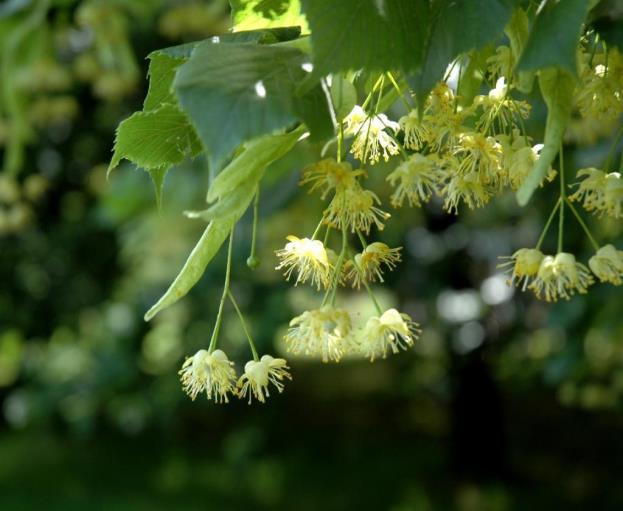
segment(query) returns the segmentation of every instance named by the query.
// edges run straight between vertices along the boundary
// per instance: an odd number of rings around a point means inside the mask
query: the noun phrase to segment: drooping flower
[[[399,123],[389,120],[385,114],[368,114],[357,104],[344,120],[345,126],[345,134],[354,136],[350,151],[356,158],[363,162],[367,162],[373,164],[377,163],[382,156],[385,161],[388,161],[389,157],[399,153],[399,147],[396,141],[388,132],[389,130],[395,134],[400,128]]]
[[[443,207],[446,211],[451,212],[458,213],[458,207],[462,200],[470,209],[482,207],[489,202],[491,195],[487,188],[482,182],[479,175],[472,173],[461,174],[457,173],[454,173],[440,193],[444,198],[444,203]]]
[[[352,349],[350,336],[352,328],[350,316],[344,309],[336,309],[328,304],[318,309],[307,311],[292,319],[285,340],[288,351],[295,354],[301,354],[321,357],[323,362],[333,361],[339,362],[343,355]]]
[[[399,123],[400,127],[404,133],[404,146],[409,149],[417,151],[420,150],[430,137],[430,133],[425,123],[420,120],[417,110],[412,110],[407,114],[399,119]]]
[[[237,382],[238,394],[241,399],[248,397],[248,403],[251,404],[253,396],[260,402],[264,403],[266,398],[269,397],[269,383],[272,383],[277,389],[280,394],[283,391],[285,379],[291,379],[286,360],[282,358],[274,358],[269,355],[263,355],[260,360],[252,360],[246,363],[244,373]]]
[[[236,373],[232,362],[228,360],[227,356],[223,351],[218,349],[211,353],[203,349],[186,359],[179,372],[184,390],[194,401],[198,394],[205,391],[208,399],[212,399],[217,403],[228,402],[228,393],[235,393]]]
[[[385,358],[389,352],[396,354],[401,350],[405,350],[412,346],[419,336],[421,332],[418,324],[411,319],[409,315],[402,313],[393,308],[387,310],[379,317],[376,316],[369,319],[364,327],[360,337],[361,348],[364,354],[372,361],[379,356]]]
[[[393,270],[401,259],[400,251],[402,247],[392,248],[381,242],[373,242],[366,247],[361,253],[354,256],[354,261],[349,261],[347,267],[348,271],[346,277],[352,281],[354,287],[359,288],[362,282],[373,282],[378,280],[383,283],[383,275],[382,268],[384,264],[388,269]]]
[[[508,85],[504,76],[500,76],[496,82],[495,88],[490,90],[487,96],[483,95],[477,96],[474,100],[474,105],[481,107],[484,111],[476,124],[478,128],[488,133],[491,128],[496,124],[504,131],[515,125],[514,119],[518,117],[524,119],[529,117],[531,106],[525,101],[514,100],[508,93]]]
[[[588,265],[601,282],[609,282],[615,285],[619,285],[623,284],[623,251],[617,250],[613,245],[609,244],[601,247],[589,261]]]
[[[376,194],[357,185],[337,192],[324,212],[325,221],[330,225],[339,229],[344,228],[353,232],[358,231],[369,233],[371,226],[375,225],[379,230],[383,230],[384,226],[383,221],[390,217],[389,213],[385,212],[376,206],[380,204],[380,200]]]
[[[396,167],[396,169],[387,176],[387,181],[396,188],[391,197],[391,202],[394,207],[401,207],[405,198],[410,206],[421,206],[422,202],[427,202],[434,193],[438,193],[440,185],[445,177],[445,174],[433,155],[425,156],[418,153],[414,153],[405,161]]]
[[[366,173],[361,169],[353,170],[351,164],[347,162],[338,162],[331,158],[327,158],[313,164],[305,168],[303,174],[303,178],[300,183],[302,185],[310,185],[310,192],[317,190],[321,190],[321,199],[324,200],[331,191],[342,190],[357,186],[357,178]]]
[[[275,254],[279,257],[280,263],[276,266],[276,270],[285,269],[284,275],[288,281],[295,272],[296,274],[295,286],[299,283],[305,283],[308,279],[317,289],[328,286],[330,282],[331,268],[325,248],[322,242],[318,240],[313,240],[306,238],[301,239],[291,235],[287,237],[288,242],[283,249],[277,250]]]
[[[521,286],[524,291],[528,285],[537,275],[542,261],[545,256],[540,250],[531,248],[521,248],[515,252],[512,256],[501,258],[510,260],[497,266],[500,268],[505,268],[510,277],[508,281],[509,285]]]
[[[464,133],[459,136],[457,145],[454,147],[453,155],[458,161],[458,173],[465,175],[470,174],[476,175],[482,184],[499,188],[504,182],[504,175],[502,171],[502,145],[493,137],[487,137],[480,133],[476,132]]]
[[[519,189],[525,181],[527,177],[531,172],[540,155],[540,151],[543,149],[543,144],[538,144],[531,147],[529,146],[522,147],[512,152],[509,159],[508,172],[509,176],[508,177],[509,183],[512,189],[515,190]],[[551,180],[549,174],[546,178]]]
[[[457,136],[462,130],[462,126],[465,119],[472,112],[468,109],[455,109],[456,100],[453,91],[444,81],[436,85],[431,91],[428,97],[425,109],[425,113],[423,121],[426,125],[429,132],[428,141],[432,150],[442,152],[445,147],[451,147],[454,143]]]
[[[560,298],[568,299],[577,292],[583,294],[587,292],[587,288],[593,283],[593,278],[586,266],[576,261],[575,256],[569,253],[561,252],[554,257],[550,256],[545,256],[542,260],[536,277],[529,287],[536,295],[540,299],[544,298],[547,301],[556,301]]]
[[[616,172],[607,173],[595,168],[584,168],[577,171],[577,177],[585,177],[579,184],[575,193],[569,196],[569,200],[582,201],[582,205],[588,212],[595,212],[600,215],[606,214],[615,218],[621,217],[623,213],[623,180],[620,173]]]

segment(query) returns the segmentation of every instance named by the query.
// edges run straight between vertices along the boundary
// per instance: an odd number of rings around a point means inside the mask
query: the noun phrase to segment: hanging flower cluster
[[[323,295],[316,308],[303,311],[290,321],[283,343],[290,354],[312,356],[326,363],[339,362],[348,355],[374,360],[412,348],[421,334],[420,325],[399,309],[381,307],[370,284],[383,282],[386,272],[394,270],[401,261],[401,247],[391,247],[377,238],[390,218],[379,196],[366,186],[370,169],[381,161],[397,160],[385,179],[391,189],[389,201],[392,207],[421,207],[435,197],[440,197],[445,211],[456,214],[464,207],[481,208],[502,192],[520,189],[541,157],[542,144],[534,144],[523,127],[530,114],[530,104],[514,97],[515,85],[513,71],[517,59],[510,48],[501,45],[489,59],[482,75],[490,84],[488,93],[469,98],[459,97],[446,79],[435,86],[417,109],[408,99],[414,95],[404,93],[390,73],[381,73],[365,101],[336,123],[336,157],[326,157],[304,168],[300,183],[325,203],[315,232],[305,235],[288,235],[284,247],[275,251],[277,259],[276,270],[295,286],[309,284]],[[568,193],[562,151],[557,172],[549,167],[540,185],[558,178],[561,192],[534,248],[519,248],[498,266],[508,274],[508,283],[549,302],[585,293],[597,281],[623,285],[623,253],[610,244],[599,246],[576,207],[577,202],[588,212],[620,219],[622,215],[623,185],[620,172],[610,170],[611,156],[602,169],[580,168],[572,193]],[[227,402],[230,396],[265,402],[271,387],[281,392],[290,376],[287,360],[266,355],[260,358],[229,286],[231,239],[225,287],[210,347],[187,359],[180,372],[182,385],[192,399],[202,392],[214,402]],[[616,118],[623,112],[623,59],[615,50],[606,56],[604,52],[593,52],[588,60],[583,54],[582,87],[576,95],[577,109],[583,117]],[[243,374],[238,377],[232,361],[217,346],[223,303],[228,296],[239,315],[254,357],[245,364]],[[564,248],[564,212],[574,215],[596,252],[585,265]],[[339,302],[339,288],[366,292],[377,313],[367,318],[353,317]],[[378,110],[388,82],[405,104],[407,112],[395,122]],[[559,220],[557,251],[549,255],[540,249],[555,218]],[[623,129],[615,139],[614,148],[623,134]]]

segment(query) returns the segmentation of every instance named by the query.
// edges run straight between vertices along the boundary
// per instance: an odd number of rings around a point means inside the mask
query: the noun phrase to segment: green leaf
[[[336,118],[338,121],[342,121],[353,109],[357,102],[357,92],[355,86],[349,81],[338,75],[334,75],[331,86],[331,96]]]
[[[182,269],[163,296],[146,312],[144,319],[149,322],[157,313],[173,304],[186,295],[202,276],[208,264],[216,254],[223,243],[227,238],[235,221],[233,217],[226,217],[211,222],[190,254]]]
[[[420,70],[409,76],[409,83],[416,93],[418,101],[421,105],[426,95],[436,83],[443,79],[444,73],[447,67],[458,55],[473,49],[480,49],[488,44],[496,42],[502,34],[505,26],[512,13],[512,0],[438,0],[433,2],[433,11],[422,65]]]
[[[559,150],[567,124],[570,118],[573,106],[573,97],[575,86],[575,79],[567,72],[558,68],[550,68],[539,72],[539,85],[548,110],[544,139],[544,146],[537,161],[528,177],[516,194],[518,202],[521,206],[526,206],[534,192],[546,175]]]
[[[160,209],[162,205],[163,192],[164,180],[168,171],[171,168],[167,166],[165,167],[156,168],[147,170],[153,183],[155,190],[157,207]]]
[[[128,159],[140,167],[150,170],[170,167],[181,162],[188,156],[194,156],[200,152],[201,147],[193,129],[183,112],[173,105],[165,105],[157,109],[144,112],[137,112],[120,123],[117,129],[113,156],[108,171],[109,172],[117,166],[122,159]]]
[[[314,69],[319,76],[333,72],[363,68],[377,70],[389,70],[398,68],[408,70],[415,70],[422,62],[429,19],[429,0],[397,0],[387,1],[365,0],[301,0],[311,29]]]
[[[244,44],[219,44],[203,43],[197,46],[188,62],[179,68],[174,84],[182,109],[187,112],[208,152],[211,170],[216,173],[237,146],[250,139],[277,131],[295,123],[299,117],[313,130],[326,129],[330,122],[327,100],[318,85],[308,93],[300,97],[295,94],[296,86],[307,74],[302,68],[307,56],[293,48]]]
[[[272,27],[281,27],[285,25],[299,26],[306,34],[308,31],[307,22],[305,17],[301,13],[301,8],[299,0],[230,0],[230,4],[232,9],[232,18],[235,31]]]
[[[563,69],[572,74],[576,74],[576,51],[581,32],[582,26],[585,21],[588,10],[588,0],[549,0],[545,7],[537,15],[518,66],[519,71],[537,70],[555,66]]]
[[[149,87],[147,95],[144,101],[143,110],[146,111],[155,109],[166,103],[175,105],[177,101],[172,90],[172,84],[178,67],[188,59],[181,57],[174,57],[162,52],[154,52],[148,56],[150,61],[148,74],[149,78]]]
[[[289,152],[303,133],[303,129],[299,128],[287,134],[261,137],[246,144],[244,149],[216,178],[211,184],[207,198],[209,203],[230,193],[243,183],[250,181],[254,182],[258,180],[257,175],[263,172],[268,165]]]
[[[505,34],[508,36],[515,65],[518,63],[523,52],[529,36],[529,20],[524,10],[519,6],[513,13],[511,19],[505,29]],[[530,93],[532,89],[535,75],[535,71],[517,71],[518,81],[517,87],[521,92]]]

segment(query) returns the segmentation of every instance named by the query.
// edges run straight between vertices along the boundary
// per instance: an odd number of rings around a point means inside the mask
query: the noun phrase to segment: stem
[[[379,87],[379,91],[376,104],[375,107],[374,112],[375,116],[378,112],[381,99],[383,95],[382,93],[383,91],[385,80],[385,74],[381,75],[381,82]]]
[[[337,157],[336,159],[338,163],[342,161],[343,140],[344,136],[343,129],[343,124],[340,120],[339,125],[337,139]]]
[[[616,151],[616,149],[620,140],[623,135],[623,125],[617,132],[614,139],[613,143],[608,153],[606,160],[604,164],[604,172],[607,173],[609,172],[611,163]]]
[[[395,89],[404,105],[408,113],[412,108],[410,104],[409,104],[405,98],[403,93],[395,80],[393,76],[390,72],[387,72],[386,75],[392,85]]]
[[[456,91],[454,105],[454,113],[457,113],[459,104],[459,91],[461,83],[461,75],[463,70],[462,66],[462,62],[459,62],[459,69],[457,81]]]
[[[323,224],[323,219],[321,219],[317,226],[312,235],[312,240],[315,240],[319,232],[321,227]]]
[[[234,297],[229,288],[227,292],[229,298],[237,313],[241,323],[241,325],[249,343],[253,356],[254,360],[258,362],[259,358],[258,353],[249,331],[247,327],[246,322]]]
[[[365,288],[380,317],[383,312],[373,292],[365,278],[363,270],[357,263],[355,259],[349,251],[349,256],[361,278],[361,281]]]
[[[250,257],[255,259],[256,255],[256,246],[257,230],[259,213],[259,197],[260,195],[259,184],[254,199],[253,209],[253,213],[252,234],[251,246]]]
[[[337,289],[339,281],[339,278],[344,258],[346,254],[347,248],[347,233],[346,228],[344,225],[342,228],[342,248],[336,264],[332,282],[323,299],[321,306],[325,305],[329,301],[329,297],[333,303],[334,302]]]
[[[562,144],[561,143],[559,150],[560,170],[559,174],[560,188],[560,200],[559,220],[558,243],[557,252],[559,253],[563,251],[563,241],[564,219],[564,202],[566,198],[565,192],[564,165]]]
[[[326,228],[323,244],[326,248],[328,242],[329,234],[330,236],[331,227],[328,223]]]
[[[544,240],[546,234],[561,204],[561,198],[559,197],[547,221],[539,238],[535,247],[538,251],[539,250]]]
[[[374,93],[380,84],[383,77],[383,75],[381,75],[374,84],[372,89],[366,98],[363,104],[362,105],[362,109],[364,109],[364,111],[372,98]]]
[[[225,300],[229,289],[233,242],[234,226],[233,225],[230,232],[227,257],[225,281],[222,295],[213,332],[211,338],[208,352],[212,353],[216,347],[221,324]]]
[[[364,250],[367,248],[367,244],[365,239],[361,232],[358,230],[356,231]]]
[[[571,201],[567,198],[565,198],[565,201],[579,223],[583,229],[595,251],[599,250],[599,245],[593,236],[588,227]]]

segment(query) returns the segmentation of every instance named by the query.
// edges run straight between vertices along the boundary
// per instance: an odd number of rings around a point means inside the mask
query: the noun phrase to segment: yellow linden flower
[[[609,282],[615,285],[619,285],[623,284],[623,251],[618,251],[613,245],[609,244],[601,247],[589,261],[588,265],[601,282]]]
[[[459,163],[458,172],[462,174],[474,174],[478,176],[483,184],[498,187],[502,185],[504,180],[504,176],[502,166],[502,158],[503,156],[501,144],[493,137],[487,137],[480,133],[474,132],[461,134],[453,152],[453,156],[457,158]]]
[[[412,320],[407,314],[398,312],[396,309],[392,308],[386,311],[379,317],[373,317],[368,320],[361,334],[360,340],[362,349],[366,357],[369,357],[371,362],[378,356],[386,357],[389,351],[395,354],[401,349],[405,350],[413,345],[418,338],[421,332],[419,325]]]
[[[233,362],[229,361],[225,353],[221,350],[216,350],[211,353],[202,349],[192,356],[187,358],[179,372],[184,391],[194,400],[199,393],[205,391],[208,399],[213,399],[217,403],[228,402],[228,393],[233,393],[235,389],[236,373],[233,367]]]
[[[441,193],[445,198],[443,207],[446,211],[451,212],[458,213],[458,206],[462,200],[470,209],[482,207],[489,202],[491,196],[487,188],[482,182],[479,175],[472,173],[461,174],[455,172],[442,190]]]
[[[345,276],[353,281],[353,287],[359,288],[362,282],[373,282],[378,280],[383,283],[382,268],[382,264],[393,271],[401,258],[400,252],[403,247],[392,248],[381,242],[373,242],[366,247],[363,252],[354,256],[354,260],[347,263],[348,274]]]
[[[433,193],[438,193],[439,189],[439,184],[445,178],[445,174],[438,164],[432,156],[424,156],[418,153],[414,153],[405,161],[398,165],[396,169],[387,176],[387,180],[396,189],[391,197],[391,202],[394,207],[401,207],[405,198],[410,206],[421,206],[422,203],[429,200]]]
[[[291,235],[287,237],[288,242],[283,249],[277,250],[276,254],[281,260],[275,270],[285,269],[284,275],[288,281],[296,271],[296,279],[295,286],[299,283],[304,283],[308,280],[319,290],[322,286],[326,287],[330,284],[331,268],[325,248],[322,242],[318,240],[313,240],[306,238],[301,239]]]
[[[284,389],[283,379],[291,379],[286,360],[281,358],[274,358],[269,355],[263,355],[259,361],[253,360],[246,363],[244,373],[237,382],[238,394],[240,398],[246,398],[248,394],[248,403],[251,404],[253,396],[263,404],[269,395],[269,383],[272,383],[277,389],[280,394]]]
[[[513,190],[519,189],[527,177],[531,172],[540,155],[540,151],[543,149],[543,144],[538,144],[531,147],[529,146],[523,147],[515,151],[510,155],[508,167],[508,177],[510,185]],[[552,177],[551,172],[545,177],[551,181]]]
[[[445,83],[440,83],[434,87],[428,97],[423,120],[427,127],[429,132],[428,141],[431,147],[435,151],[441,151],[446,146],[452,146],[457,135],[462,129],[464,118],[472,112],[469,110],[455,110],[455,97],[451,88]]]
[[[350,151],[356,158],[363,162],[369,162],[371,165],[377,163],[382,156],[385,161],[388,161],[389,157],[399,153],[399,147],[396,141],[386,130],[390,130],[396,133],[400,128],[399,124],[393,121],[389,120],[385,114],[378,114],[368,115],[358,104],[344,120],[346,129],[345,134],[355,136]]]
[[[576,292],[583,294],[587,292],[587,288],[593,283],[593,278],[586,266],[576,261],[574,254],[560,252],[555,257],[549,256],[545,256],[541,262],[536,279],[530,284],[529,288],[535,292],[536,296],[540,299],[544,298],[548,301],[556,301],[560,298],[568,299]]]
[[[285,337],[286,346],[291,353],[315,356],[320,356],[323,362],[333,361],[339,362],[343,355],[352,349],[350,337],[352,326],[349,314],[344,310],[325,305],[319,309],[307,311],[291,320],[289,329]]]
[[[327,158],[313,164],[305,168],[303,174],[303,178],[300,183],[302,185],[310,185],[310,193],[320,188],[321,192],[321,199],[325,199],[330,191],[349,188],[357,185],[357,176],[365,175],[365,171],[361,169],[353,170],[351,164],[347,162],[342,162],[338,163],[335,159]]]
[[[615,218],[619,218],[622,216],[623,194],[623,179],[621,179],[621,174],[617,172],[613,172],[606,175],[606,183],[603,204],[603,210],[609,215]]]
[[[513,119],[517,116],[524,119],[529,117],[531,107],[528,102],[513,100],[508,94],[508,87],[505,77],[503,75],[497,80],[495,88],[489,91],[488,95],[483,95],[477,96],[474,100],[474,105],[481,107],[483,109],[483,113],[476,125],[487,132],[494,127],[494,123],[498,125],[501,131],[505,131],[510,127],[514,125]]]
[[[404,147],[417,151],[425,144],[431,134],[425,124],[419,118],[417,110],[411,110],[407,115],[400,118],[399,123],[400,127],[404,133]]]
[[[390,215],[379,208],[375,206],[380,204],[380,200],[376,194],[357,185],[343,190],[338,190],[328,206],[324,212],[324,216],[325,222],[332,226],[340,229],[343,227],[353,232],[360,231],[365,233],[369,233],[371,226],[375,225],[379,230],[383,230],[384,226],[382,220],[388,219]]]
[[[587,168],[578,170],[577,177],[585,177],[582,182],[578,184],[578,190],[573,194],[569,196],[570,200],[581,201],[584,208],[588,211],[594,211],[600,215],[606,214],[616,218],[622,217],[623,193],[623,181],[619,172],[613,172],[607,174],[600,170],[593,168]]]
[[[508,261],[497,266],[500,268],[504,268],[510,275],[508,282],[509,285],[521,286],[524,291],[532,279],[536,277],[542,261],[544,257],[543,253],[539,249],[525,248],[517,250],[511,257],[502,257],[502,259],[511,259]]]

